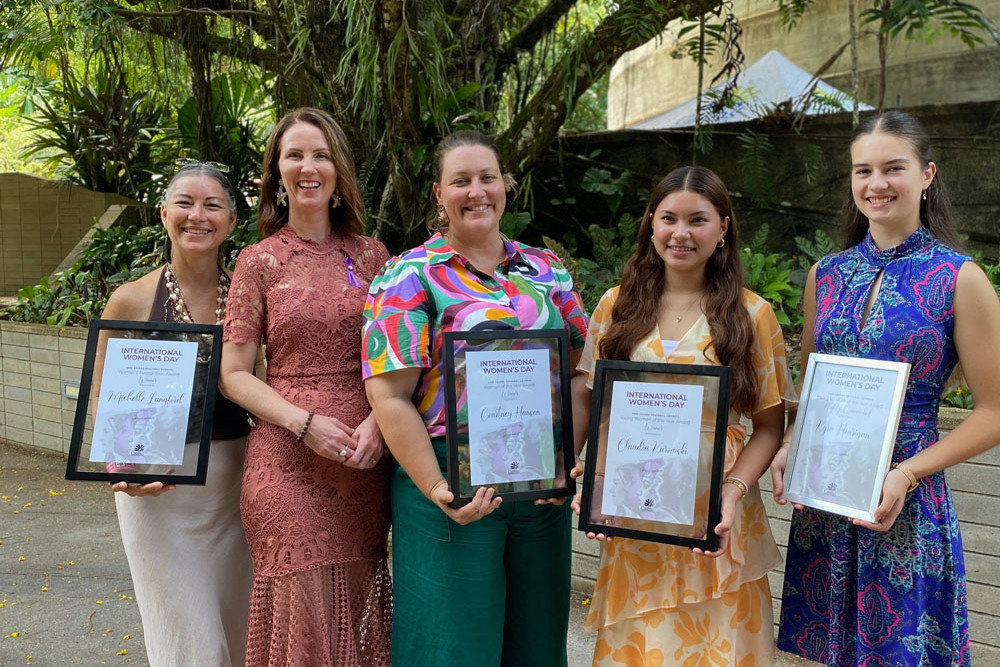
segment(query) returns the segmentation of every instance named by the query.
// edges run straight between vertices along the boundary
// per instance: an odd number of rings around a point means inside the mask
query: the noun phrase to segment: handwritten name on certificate
[[[549,479],[555,477],[555,458],[552,405],[552,380],[549,351],[544,349],[499,351],[471,351],[466,354],[466,367],[470,448],[470,480],[472,485]]]
[[[604,514],[688,525],[693,522],[704,388],[700,385],[660,385],[651,383],[619,381],[613,384],[602,505]]]
[[[198,344],[194,342],[110,338],[107,344],[90,457],[91,462],[182,465],[185,446]]]
[[[871,501],[870,495],[880,463],[881,444],[888,429],[895,427],[895,422],[889,423],[893,402],[892,387],[897,374],[894,370],[855,368],[819,363],[815,369],[796,456],[795,470],[805,470],[806,474],[793,476],[789,490],[794,493],[858,509],[866,509]]]

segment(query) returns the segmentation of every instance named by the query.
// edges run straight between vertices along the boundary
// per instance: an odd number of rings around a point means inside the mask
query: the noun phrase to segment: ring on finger
[[[346,459],[347,455],[347,451],[348,450],[344,449],[340,451],[339,454],[341,457]]]

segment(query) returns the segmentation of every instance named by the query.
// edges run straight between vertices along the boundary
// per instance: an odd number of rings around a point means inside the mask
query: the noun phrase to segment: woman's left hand
[[[718,542],[716,550],[709,552],[693,547],[692,552],[701,555],[706,555],[716,559],[728,550],[728,544],[730,540],[735,516],[736,505],[743,497],[740,489],[732,484],[723,484],[721,500],[721,518],[714,531],[718,538]]]
[[[344,462],[344,466],[361,469],[374,467],[381,458],[385,450],[384,440],[377,423],[373,412],[354,430],[353,438],[356,444],[354,454]]]
[[[893,468],[886,475],[883,482],[881,501],[875,512],[875,523],[857,519],[851,519],[855,525],[880,532],[887,532],[893,525],[904,505],[909,485],[909,480],[903,472]]]

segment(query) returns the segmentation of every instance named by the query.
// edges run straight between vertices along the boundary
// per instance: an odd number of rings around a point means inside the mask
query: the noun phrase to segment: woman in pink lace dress
[[[305,108],[288,113],[273,130],[265,152],[258,225],[262,241],[243,250],[236,265],[227,311],[221,378],[223,392],[257,418],[248,440],[241,509],[255,570],[248,636],[247,665],[333,667],[389,665],[391,586],[385,558],[389,524],[388,483],[383,441],[365,396],[360,369],[362,310],[370,281],[389,257],[379,241],[359,235],[363,229],[363,203],[354,173],[353,160],[341,128],[323,111]],[[267,383],[253,376],[254,361],[260,344],[266,344]]]

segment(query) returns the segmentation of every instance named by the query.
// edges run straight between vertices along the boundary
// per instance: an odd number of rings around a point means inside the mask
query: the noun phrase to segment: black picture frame
[[[218,325],[110,320],[97,319],[90,322],[76,411],[65,475],[66,479],[94,481],[205,485],[222,345],[222,327]],[[90,460],[95,456],[120,458],[120,448],[114,445],[114,454],[106,453],[116,433],[130,427],[136,433],[145,428],[136,445],[124,455],[143,460],[143,443],[154,443],[156,428],[172,445],[171,454],[181,453],[179,461],[125,461]],[[166,349],[175,350],[181,347],[189,360],[194,355],[193,370],[187,368],[192,378],[188,387],[185,372],[178,373],[176,381],[183,392],[158,397],[157,391],[171,386],[168,364],[158,353]],[[95,372],[101,372],[101,392],[111,401],[118,389],[117,404],[150,406],[102,418],[93,396]],[[107,365],[97,369],[98,352],[103,359],[110,343],[124,359],[133,359],[113,377],[104,377]],[[94,453],[94,422],[99,420],[100,434],[97,439],[105,453]],[[176,403],[172,418],[156,407]],[[126,343],[111,343],[119,338],[134,342],[131,348],[120,348]],[[156,364],[161,364],[164,375],[158,379]],[[178,346],[177,343],[195,343],[196,347]],[[186,415],[186,421],[176,418],[177,414]]]
[[[597,360],[595,368],[579,527],[581,531],[714,551],[718,546],[718,537],[714,531],[720,520],[722,475],[725,453],[730,401],[730,368],[725,366]],[[666,397],[692,397],[701,394],[701,403],[695,480],[690,480],[679,465],[670,466],[668,457],[680,453],[689,458],[685,445],[657,439],[661,431],[668,439],[681,430],[667,430],[672,411],[685,404]],[[643,432],[654,434],[636,443],[629,439],[616,445],[614,459],[621,459],[623,450],[633,460],[611,467],[618,484],[608,488],[606,480],[614,391],[619,384],[623,390],[636,385],[619,383],[637,383],[648,386],[632,411],[614,415],[616,419],[642,425]],[[637,476],[645,497],[639,492],[625,497],[625,490],[634,488],[622,482],[630,472]],[[605,507],[606,489],[619,499],[613,513]],[[662,493],[678,495],[681,502],[671,505],[660,498]],[[682,421],[687,434],[696,426]],[[651,417],[662,414],[659,425]],[[678,512],[677,505],[685,505],[685,510]],[[624,428],[619,422],[616,432]]]
[[[575,462],[570,385],[569,336],[565,329],[544,329],[540,330],[499,330],[453,331],[444,333],[443,348],[445,371],[445,402],[447,426],[447,480],[454,497],[451,505],[457,508],[469,503],[480,487],[489,486],[507,502],[568,496],[576,493],[576,484],[569,474]],[[547,351],[551,416],[540,410],[541,415],[519,421],[515,418],[502,433],[492,434],[497,459],[505,455],[500,452],[500,445],[510,449],[512,439],[521,445],[515,452],[525,452],[536,462],[516,473],[509,473],[505,460],[505,470],[495,475],[483,465],[475,466],[480,473],[478,479],[474,468],[468,414],[469,402],[466,392],[468,385],[467,356],[470,352],[521,353],[526,351]],[[518,401],[505,394],[504,398],[489,396],[499,407],[512,404],[517,411]],[[488,445],[484,439],[479,439],[476,448],[478,462]],[[528,479],[502,481],[503,476],[544,475]],[[511,385],[510,396],[515,392],[516,378],[502,378]],[[510,470],[516,470],[517,454],[511,453]],[[529,437],[538,447],[525,441],[525,431],[532,433]],[[551,417],[551,433],[547,432],[549,417]],[[501,481],[491,481],[493,476],[501,476]]]

